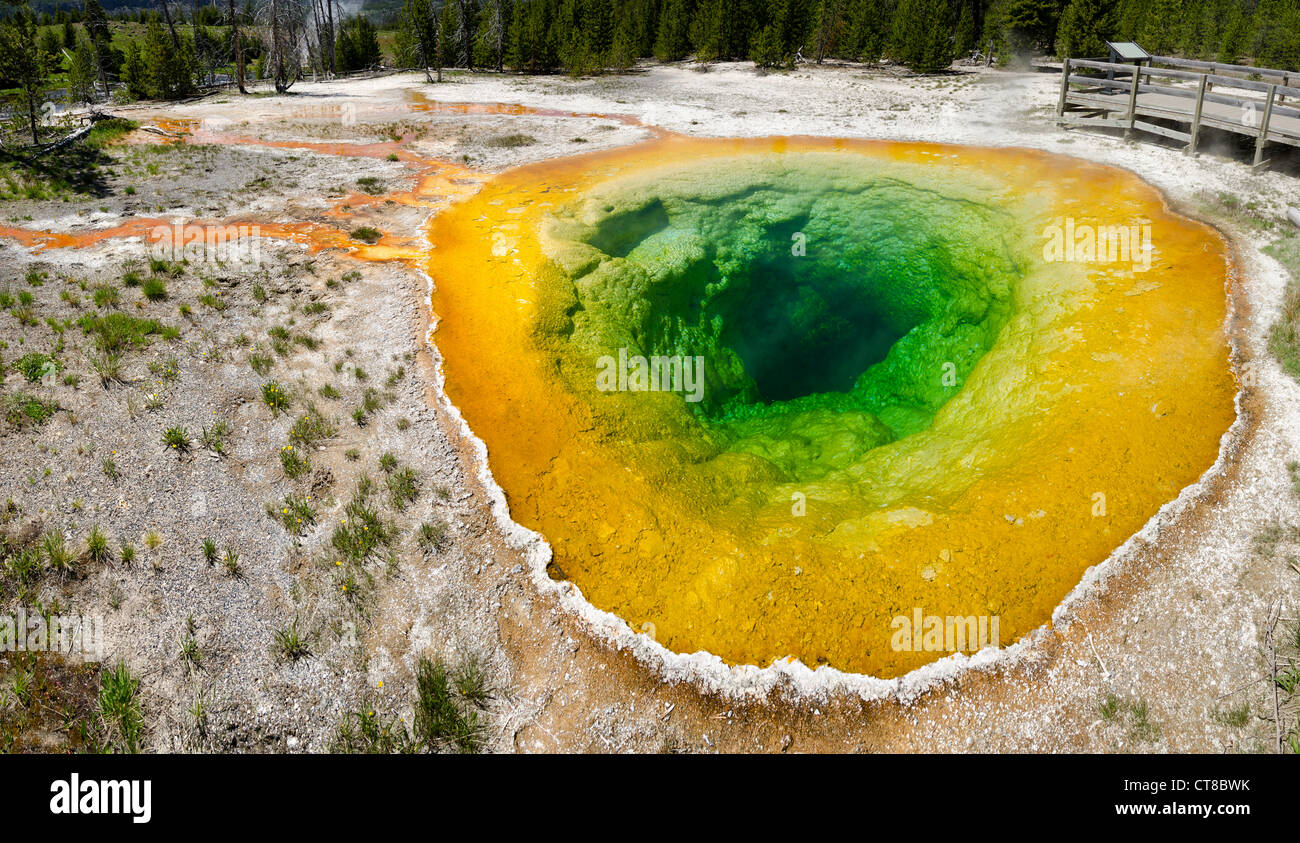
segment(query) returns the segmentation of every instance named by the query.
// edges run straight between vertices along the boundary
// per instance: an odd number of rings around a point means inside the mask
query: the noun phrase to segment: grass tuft
[[[275,635],[276,647],[281,657],[288,661],[295,662],[309,655],[310,651],[306,641],[298,629],[298,620],[296,616],[292,623],[282,629],[276,630]]]
[[[426,555],[439,552],[444,549],[448,541],[448,526],[445,521],[427,522],[420,525],[417,531],[417,544]]]
[[[124,663],[120,662],[114,667],[104,671],[101,677],[101,687],[98,700],[98,716],[102,726],[109,732],[111,742],[125,752],[136,754],[139,750],[144,728],[143,714],[138,696],[139,680],[133,677]]]
[[[469,704],[458,704],[452,693],[452,683],[444,664],[421,656],[417,664],[416,681],[417,688],[414,721],[414,732],[418,741],[430,748],[448,748],[464,753],[478,752],[482,747],[484,736],[478,710]]]
[[[291,402],[287,392],[277,381],[273,380],[262,384],[261,392],[264,403],[271,408],[273,412],[278,413],[288,408]]]
[[[184,453],[188,451],[191,445],[191,441],[188,433],[184,427],[174,426],[165,430],[162,439],[163,443],[179,453]]]
[[[303,534],[312,526],[316,524],[317,518],[317,511],[311,500],[310,496],[301,496],[290,494],[283,499],[278,509],[272,505],[268,505],[268,512],[282,524],[285,529],[295,534]]]
[[[310,463],[307,457],[292,445],[287,445],[282,447],[279,454],[283,472],[290,479],[296,479],[310,470]]]
[[[109,546],[108,540],[98,525],[93,525],[87,538],[86,555],[91,561],[100,564],[111,562],[113,558],[112,551]]]

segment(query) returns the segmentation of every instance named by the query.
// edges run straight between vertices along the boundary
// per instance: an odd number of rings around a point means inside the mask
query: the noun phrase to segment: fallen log
[[[93,130],[95,123],[112,118],[114,115],[93,111],[88,116],[88,124],[74,131],[60,140],[46,146],[36,152],[27,159],[31,161],[75,143],[86,136]]]
[[[140,126],[138,130],[169,138],[181,138],[185,136],[182,133],[170,132],[154,126],[149,126]]]

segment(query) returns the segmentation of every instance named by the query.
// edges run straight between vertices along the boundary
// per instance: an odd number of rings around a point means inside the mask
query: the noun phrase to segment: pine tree
[[[206,78],[210,80],[218,62],[218,39],[212,30],[205,26],[197,24],[193,26],[193,45],[195,60],[196,72],[199,78]]]
[[[188,40],[178,38],[175,42],[156,19],[147,26],[139,58],[143,68],[143,85],[148,97],[156,99],[177,99],[192,95],[195,91],[194,74],[196,65],[192,45]]]
[[[457,47],[455,39],[455,34],[458,26],[456,8],[452,2],[444,2],[439,17],[437,48],[442,59],[439,63],[440,68],[444,62],[449,66],[455,66],[457,59]]]
[[[1205,45],[1207,38],[1206,26],[1207,22],[1206,9],[1214,5],[1213,0],[1184,0],[1183,12],[1177,25],[1175,37],[1177,54],[1196,59],[1202,58],[1206,53],[1207,49]]]
[[[660,11],[660,0],[622,0],[617,6],[619,19],[623,21],[625,30],[631,41],[634,57],[641,58],[653,55],[656,33]],[[619,30],[616,25],[616,37]]]
[[[456,9],[454,39],[456,45],[458,57],[463,58],[465,68],[471,72],[474,68],[473,41],[475,32],[477,28],[476,23],[478,9],[476,0],[445,0],[446,3],[454,3]]]
[[[850,0],[848,11],[849,46],[846,52],[847,57],[868,62],[878,61],[885,55],[889,42],[894,11],[893,0]]]
[[[1231,3],[1227,17],[1223,25],[1222,35],[1216,59],[1222,63],[1235,63],[1239,61],[1243,52],[1250,33],[1252,21],[1236,3]]]
[[[503,69],[507,37],[510,21],[507,0],[484,0],[475,39],[476,62],[481,66],[491,67],[499,71]]]
[[[141,51],[135,40],[127,42],[121,76],[121,80],[126,88],[128,98],[134,100],[144,99],[150,96],[147,76],[147,72]]]
[[[39,45],[36,15],[27,4],[26,0],[22,1],[8,18],[0,23],[0,79],[5,80],[4,85],[19,88],[19,99],[26,114],[34,146],[39,143],[39,114],[44,101],[44,94],[48,79],[48,58]]]
[[[693,7],[692,0],[664,0],[659,20],[658,31],[654,47],[654,55],[661,61],[669,62],[682,60],[690,54],[691,48],[689,33]]]
[[[799,57],[809,45],[813,28],[815,8],[813,4],[814,0],[777,0],[773,10],[773,20],[777,23],[784,49],[793,57]]]
[[[1158,55],[1168,55],[1175,51],[1179,43],[1178,33],[1182,20],[1182,3],[1178,0],[1149,0],[1146,6],[1146,13],[1138,31],[1137,40],[1148,52]]]
[[[1285,70],[1300,70],[1300,0],[1260,0],[1256,15],[1255,58],[1258,65]]]
[[[42,29],[39,39],[39,49],[46,59],[47,65],[47,72],[51,74],[57,73],[62,68],[63,54],[62,40],[57,32],[51,28]]]
[[[689,29],[689,34],[696,60],[700,62],[710,62],[727,58],[728,38],[728,0],[700,0],[696,7]]]
[[[68,99],[70,103],[91,103],[94,98],[94,88],[97,78],[97,71],[95,63],[94,49],[88,37],[82,34],[78,39],[68,71]]]
[[[507,60],[512,69],[529,73],[538,73],[550,71],[556,66],[552,35],[554,13],[553,8],[554,0],[520,0],[513,4]]]
[[[576,76],[598,72],[603,69],[612,40],[612,10],[609,0],[562,0],[559,19],[564,28],[565,34],[560,49],[560,60],[570,74]]]
[[[639,42],[642,26],[637,13],[643,10],[644,6],[631,2],[625,2],[616,8],[614,30],[608,61],[610,67],[619,70],[626,70],[634,65],[639,55]]]
[[[812,46],[813,59],[820,64],[826,58],[834,54],[840,45],[840,40],[843,36],[846,28],[846,14],[844,0],[818,0],[815,9]]]
[[[1122,40],[1137,41],[1151,0],[1120,0],[1117,12],[1111,40]]]
[[[111,39],[107,16],[101,5],[95,0],[85,0],[84,7],[83,22],[92,43],[99,39]]]
[[[891,53],[895,59],[916,73],[932,73],[945,70],[950,66],[954,56],[952,38],[952,20],[951,7],[948,0],[901,0],[894,18]]]
[[[792,57],[786,54],[783,48],[777,26],[773,24],[767,24],[756,36],[752,41],[750,57],[757,67],[764,68],[770,68],[786,66],[792,63]]]
[[[339,68],[342,72],[351,72],[372,67],[380,63],[381,55],[375,27],[364,15],[357,15],[341,23],[335,48],[336,58]]]
[[[419,67],[425,71],[427,81],[432,81],[427,70],[433,65],[436,48],[436,23],[432,16],[430,6],[427,0],[406,0],[398,19],[398,31],[395,43],[395,58],[399,66],[408,68]]]
[[[959,57],[967,56],[978,48],[979,32],[977,20],[978,6],[978,0],[959,0],[960,10],[954,36],[954,53]]]
[[[1071,0],[1061,17],[1056,36],[1056,54],[1062,58],[1080,58],[1099,57],[1107,55],[1105,37],[1113,25],[1110,20],[1109,10],[1104,0]]]
[[[234,68],[236,85],[240,94],[247,94],[245,79],[245,57],[243,36],[240,26],[242,16],[236,13],[235,0],[227,0],[228,4],[227,18],[230,26],[231,58]]]

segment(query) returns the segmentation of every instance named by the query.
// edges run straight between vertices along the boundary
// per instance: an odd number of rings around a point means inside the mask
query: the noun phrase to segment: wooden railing
[[[1255,138],[1254,167],[1263,166],[1266,143],[1274,142],[1300,147],[1300,108],[1287,104],[1287,98],[1300,103],[1300,73],[1281,70],[1154,56],[1149,66],[1070,58],[1064,62],[1056,122],[1068,126],[1103,126],[1123,129],[1127,137],[1138,131],[1159,135],[1184,143],[1187,152],[1196,154],[1202,128],[1209,127]],[[1187,127],[1186,131],[1150,121],[1154,119]]]

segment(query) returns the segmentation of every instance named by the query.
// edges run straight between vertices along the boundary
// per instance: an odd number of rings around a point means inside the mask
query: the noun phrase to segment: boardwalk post
[[[1272,111],[1278,87],[1274,84],[1269,86],[1268,96],[1266,102],[1264,113],[1257,138],[1253,167],[1258,168],[1264,163],[1263,156]]]
[[[1063,65],[1061,88],[1058,103],[1057,114],[1058,118],[1063,116],[1065,110],[1068,92],[1071,60],[1066,58]]]
[[[1134,65],[1132,73],[1132,81],[1129,98],[1127,119],[1129,124],[1125,130],[1125,139],[1130,138],[1133,133],[1136,120],[1136,110],[1137,98],[1141,73],[1141,65]]]
[[[1208,84],[1208,75],[1202,75],[1199,82],[1198,90],[1190,132],[1191,137],[1187,150],[1190,155],[1195,156],[1197,152],[1199,131],[1201,123],[1204,100]]]

